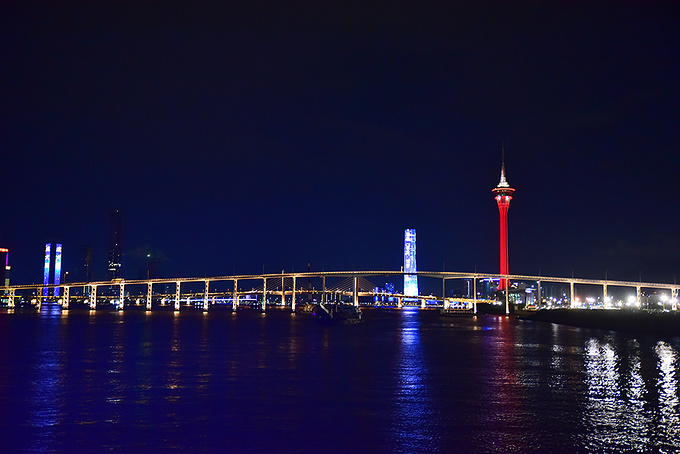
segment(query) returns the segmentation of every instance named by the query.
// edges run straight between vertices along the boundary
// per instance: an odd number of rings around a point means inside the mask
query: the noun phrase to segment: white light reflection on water
[[[678,354],[674,348],[665,342],[661,341],[655,346],[655,352],[658,358],[657,366],[659,375],[657,381],[657,385],[659,393],[659,404],[660,418],[656,433],[661,439],[662,444],[674,444],[673,448],[678,448],[678,437],[680,434],[680,420],[678,412],[678,388],[676,372]]]
[[[680,442],[676,369],[678,356],[676,350],[666,342],[658,342],[654,350],[658,360],[656,366],[658,376],[656,383],[649,381],[645,382],[645,353],[639,342],[633,339],[624,344],[615,342],[608,338],[601,340],[592,337],[586,344],[584,360],[588,389],[585,421],[588,431],[586,447],[592,451],[677,452]],[[646,376],[650,376],[651,363],[647,362]],[[658,392],[658,407],[654,398]],[[657,389],[648,389],[655,385]]]
[[[397,368],[396,411],[398,416],[394,419],[396,423],[392,430],[395,452],[434,452],[439,444],[439,436],[431,430],[431,426],[435,424],[435,416],[433,408],[431,392],[425,380],[428,372],[423,356],[419,329],[418,314],[410,311],[404,311],[400,333],[401,338],[400,353],[400,361]]]

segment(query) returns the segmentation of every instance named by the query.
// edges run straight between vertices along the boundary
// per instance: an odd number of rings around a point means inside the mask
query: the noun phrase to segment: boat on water
[[[320,323],[329,324],[354,324],[362,322],[362,315],[361,310],[353,305],[341,304],[326,305],[322,304],[316,304],[313,314]]]

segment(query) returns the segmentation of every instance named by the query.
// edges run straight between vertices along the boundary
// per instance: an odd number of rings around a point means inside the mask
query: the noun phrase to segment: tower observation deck
[[[506,179],[505,173],[504,156],[504,149],[503,152],[500,179],[498,184],[492,191],[495,195],[495,199],[498,206],[500,218],[500,274],[505,275],[509,274],[508,257],[508,223],[507,218],[510,202],[515,189],[510,186]],[[499,290],[505,290],[507,286],[507,279],[501,279],[499,283]]]

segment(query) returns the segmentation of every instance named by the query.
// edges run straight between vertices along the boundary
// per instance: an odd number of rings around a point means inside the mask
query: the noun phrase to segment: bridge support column
[[[291,311],[294,313],[296,309],[295,307],[296,301],[295,303],[296,293],[296,278],[294,275],[293,277],[292,293],[291,300]]]
[[[203,305],[203,309],[204,311],[208,311],[209,305],[209,299],[208,301],[209,293],[209,281],[207,280],[203,283],[205,284],[204,289]]]
[[[70,287],[68,286],[64,286],[64,290],[62,302],[62,309],[64,310],[68,310],[70,301]]]
[[[326,275],[322,276],[322,292],[320,300],[321,300],[321,304],[325,306],[326,302]]]
[[[37,300],[37,307],[38,311],[40,310],[42,302],[42,298],[44,290],[44,288],[40,287],[38,290],[37,297],[36,302]]]
[[[281,282],[281,302],[284,307],[285,305],[285,279],[282,275]]]
[[[642,308],[641,307],[641,286],[636,286],[636,304],[638,309]]]
[[[90,309],[92,310],[96,310],[97,302],[97,286],[95,285],[91,285],[90,288]]]
[[[176,281],[176,288],[174,306],[174,310],[179,312],[180,308],[181,286],[181,281]]]
[[[262,312],[264,312],[266,311],[267,291],[267,285],[266,287],[267,282],[266,278],[263,278],[263,293],[262,308]]]
[[[358,290],[358,276],[354,276],[353,283],[353,303],[355,307],[359,307]]]
[[[425,298],[421,298],[420,300],[421,302],[421,306],[420,304],[421,309],[425,309],[426,307],[426,300]]]
[[[124,310],[125,293],[124,292],[124,284],[122,283],[120,284],[119,285],[119,303],[117,307],[117,309],[122,310]]]
[[[477,314],[477,280],[476,275],[473,279],[473,314]]]
[[[442,280],[442,302],[443,308],[446,312],[449,308],[449,305],[447,301],[446,300],[445,283],[446,281],[444,277]]]
[[[610,307],[610,305],[608,301],[608,290],[607,285],[605,282],[603,285],[603,304],[605,309],[611,308]]]
[[[400,310],[403,306],[402,297],[397,297],[397,303],[399,309],[400,307]]]
[[[238,294],[237,290],[238,286],[238,280],[234,279],[233,297],[232,304],[234,314],[237,310],[239,301],[238,298]]]
[[[506,278],[505,280],[505,314],[508,315],[510,314],[509,302],[509,298],[510,286],[508,285],[508,281]]]
[[[9,290],[9,295],[8,308],[12,309],[15,308],[15,294],[16,290],[13,288]]]
[[[575,304],[574,297],[575,299],[574,283],[573,281],[570,281],[570,307],[572,308],[576,307],[575,306],[574,302]]]
[[[542,295],[541,282],[539,279],[537,282],[537,303],[536,305],[539,310],[541,309],[542,301]]]
[[[671,289],[671,306],[673,311],[677,311],[678,295],[678,290],[676,287],[675,289]]]
[[[152,305],[153,291],[152,292],[153,287],[153,283],[151,282],[147,282],[147,291],[146,306],[146,310],[150,311],[152,309]]]

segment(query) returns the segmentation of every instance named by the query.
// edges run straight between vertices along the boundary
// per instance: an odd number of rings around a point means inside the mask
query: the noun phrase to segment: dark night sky
[[[501,140],[505,141],[507,176],[516,191],[510,210],[510,271],[518,273],[602,278],[668,281],[680,275],[678,171],[680,167],[680,17],[672,2],[489,2],[471,8],[424,2],[252,2],[236,8],[205,2],[128,4],[119,2],[50,3],[22,2],[1,6],[0,137],[2,180],[0,246],[10,248],[13,284],[40,281],[44,243],[54,239],[63,242],[65,268],[78,276],[81,246],[94,247],[95,278],[105,278],[110,213],[117,208],[123,213],[124,278],[140,278],[146,252],[162,257],[162,276],[195,276],[301,270],[311,261],[312,269],[399,269],[402,263],[403,229],[417,228],[419,269],[498,272],[498,213],[491,191],[499,179]]]

